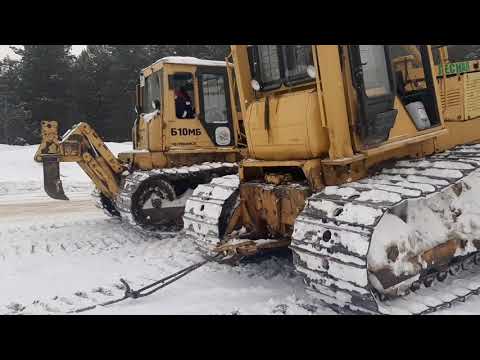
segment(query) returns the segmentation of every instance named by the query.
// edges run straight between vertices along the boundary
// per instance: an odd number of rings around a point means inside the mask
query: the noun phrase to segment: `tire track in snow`
[[[68,314],[80,309],[91,307],[110,300],[121,298],[124,293],[123,283],[118,282],[96,287],[89,290],[79,290],[67,296],[58,295],[47,298],[36,299],[29,303],[12,302],[4,305],[0,313],[5,314]],[[221,274],[229,271],[236,276],[249,278],[253,281],[251,286],[238,289],[234,287],[230,288],[212,287],[210,291],[219,292],[234,297],[240,296],[247,297],[251,295],[255,296],[259,292],[269,292],[260,284],[254,285],[258,280],[269,281],[281,278],[291,279],[291,284],[300,279],[295,279],[294,269],[288,260],[273,257],[251,263],[243,264],[238,267],[232,268],[228,265],[213,263],[208,264],[203,270],[205,276],[209,273],[216,273]],[[266,305],[270,314],[274,315],[299,314],[315,314],[320,307],[309,299],[297,298],[294,294],[281,299],[270,299]],[[158,279],[151,278],[157,273],[159,278],[171,273],[172,265],[180,263],[181,256],[169,266],[170,271],[152,268],[149,272],[140,273],[126,280],[133,289],[138,289]],[[234,308],[226,314],[242,314],[245,310],[241,306]],[[154,261],[158,253],[147,251],[151,256],[145,261]],[[130,307],[136,300],[126,300],[123,304]],[[169,242],[176,242],[176,239],[168,239]],[[79,314],[89,314],[88,310]],[[191,291],[194,295],[197,290]],[[142,299],[138,302],[141,306]],[[118,305],[112,305],[109,309]]]
[[[11,259],[11,257],[24,257],[48,254],[55,255],[62,253],[70,254],[80,252],[89,252],[98,254],[104,251],[115,249],[130,245],[137,246],[148,240],[141,234],[132,232],[128,225],[121,224],[118,220],[110,219],[102,219],[94,221],[89,220],[85,221],[75,221],[70,224],[63,224],[60,226],[54,224],[32,225],[25,228],[15,226],[3,228],[0,233],[0,248],[1,260],[6,261]]]
[[[34,224],[24,220],[0,223],[0,270],[5,276],[7,284],[0,284],[0,292],[5,292],[0,298],[0,314],[65,314],[73,310],[94,305],[123,296],[122,284],[115,282],[121,277],[125,278],[135,290],[200,260],[201,256],[193,244],[180,233],[160,233],[140,232],[115,218],[106,218],[103,213],[93,213],[87,208],[88,213],[85,219],[77,214],[71,218],[69,213],[46,217],[41,221],[35,219]],[[296,278],[289,260],[273,258],[269,260],[233,267],[217,264],[209,264],[199,270],[199,274],[183,280],[158,297],[146,298],[146,303],[159,303],[157,310],[169,305],[172,312],[176,312],[177,307],[172,308],[178,296],[193,304],[198,301],[206,313],[269,313],[273,314],[308,313],[314,312],[308,301],[294,297],[292,288],[298,289],[302,281]],[[127,300],[112,311],[129,313],[145,305],[144,301]],[[208,306],[208,301],[202,299],[214,292],[221,310]],[[62,274],[63,267],[70,266],[68,275],[71,279]],[[41,282],[30,289],[21,289],[26,286],[30,286],[33,282]],[[192,309],[184,304],[177,308],[184,310]],[[222,304],[224,297],[228,298],[226,304]],[[59,279],[59,284],[49,284]],[[38,265],[40,274],[35,274]]]
[[[179,250],[176,239],[169,244],[161,239],[173,238],[176,234],[166,232],[157,234],[153,237],[137,231],[130,226],[114,218],[105,218],[103,214],[94,219],[69,221],[64,219],[56,221],[48,219],[42,224],[16,223],[0,226],[0,273],[3,265],[7,269],[20,266],[24,262],[36,264],[34,260],[46,258],[47,266],[56,266],[55,257],[69,258],[73,256],[87,259],[96,255],[106,262],[116,262],[124,265],[127,273],[130,265],[124,259],[156,265],[152,272],[161,271],[168,271],[177,264],[168,266],[164,269],[161,263],[162,253],[173,254],[180,258],[187,254],[185,261],[192,252]],[[88,291],[76,291],[69,296],[37,297],[33,294],[31,302],[16,300],[10,300],[4,304],[0,304],[0,314],[9,314],[65,313],[71,310],[109,300],[112,295],[122,295],[121,284],[113,284],[106,286],[98,287]],[[130,283],[135,287],[143,287],[147,282],[139,276],[140,280],[134,280]],[[178,264],[185,264],[179,259]],[[15,298],[14,293],[10,296]]]

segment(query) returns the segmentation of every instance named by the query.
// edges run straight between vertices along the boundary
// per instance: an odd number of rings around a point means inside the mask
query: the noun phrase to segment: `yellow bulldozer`
[[[231,49],[248,149],[248,157],[240,162],[239,177],[226,176],[198,186],[187,201],[183,217],[185,232],[205,252],[246,256],[269,250],[288,247],[292,250],[294,265],[316,297],[337,311],[383,314],[426,314],[480,292],[480,280],[472,272],[472,266],[480,264],[480,147],[480,115],[475,109],[479,107],[480,85],[475,72],[450,73],[444,48],[423,45],[233,45]],[[439,52],[439,65],[435,63],[432,49]],[[453,82],[462,92],[460,99],[455,95]]]
[[[42,142],[35,156],[35,160],[44,164],[44,186],[48,195],[54,199],[67,200],[59,175],[59,162],[77,162],[94,183],[100,198],[101,205],[109,214],[123,217],[134,224],[144,227],[179,223],[186,200],[198,184],[209,182],[212,178],[237,173],[237,165],[242,149],[242,126],[236,102],[233,68],[230,62],[202,60],[190,57],[165,57],[142,70],[136,89],[136,106],[137,118],[132,129],[133,150],[122,153],[115,157],[98,134],[86,123],[79,123],[59,138],[57,121],[42,121]]]

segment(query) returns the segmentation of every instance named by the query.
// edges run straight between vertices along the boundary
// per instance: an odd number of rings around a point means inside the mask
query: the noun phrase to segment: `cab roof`
[[[193,57],[169,56],[170,57],[165,57],[158,60],[143,70],[150,68],[155,65],[163,63],[164,64],[179,64],[199,66],[215,66],[226,67],[226,61],[218,61],[201,59]]]

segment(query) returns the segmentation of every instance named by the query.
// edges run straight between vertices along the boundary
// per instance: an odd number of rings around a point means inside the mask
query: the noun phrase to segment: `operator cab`
[[[135,149],[146,149],[152,151],[164,151],[180,149],[205,149],[223,147],[234,147],[237,141],[234,130],[238,120],[237,112],[232,111],[232,100],[227,65],[226,61],[216,61],[204,60],[191,57],[174,57],[162,58],[150,66],[142,70],[139,84],[137,88],[137,119],[134,129]],[[153,137],[163,139],[162,141],[154,140]]]
[[[442,121],[438,110],[435,80],[431,65],[430,53],[427,46],[405,45],[354,45],[352,46],[339,46],[341,64],[350,110],[351,119],[354,136],[358,137],[357,146],[358,150],[374,147],[390,142],[393,138],[410,137],[442,125]],[[266,102],[284,94],[292,94],[322,86],[322,79],[317,79],[317,73],[320,73],[320,66],[328,67],[329,61],[322,58],[316,51],[316,46],[308,45],[250,45],[247,49],[252,81],[251,86],[256,100],[264,98]],[[411,124],[399,124],[399,111],[410,116]],[[266,119],[267,126],[273,127],[270,119]],[[305,125],[311,129],[314,124]],[[309,118],[308,112],[303,117]],[[328,119],[322,123],[333,121]]]

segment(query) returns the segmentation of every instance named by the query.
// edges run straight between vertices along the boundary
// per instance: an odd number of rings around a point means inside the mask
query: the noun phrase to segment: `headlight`
[[[307,74],[308,74],[310,78],[315,79],[316,77],[316,70],[314,66],[313,65],[309,65],[307,68]]]
[[[259,82],[257,80],[253,79],[251,81],[251,85],[254,90],[256,91],[260,91],[261,87]]]

